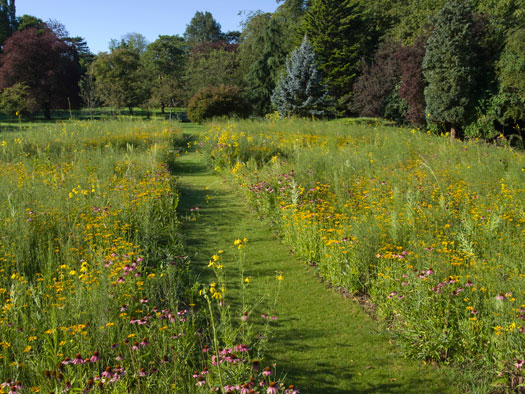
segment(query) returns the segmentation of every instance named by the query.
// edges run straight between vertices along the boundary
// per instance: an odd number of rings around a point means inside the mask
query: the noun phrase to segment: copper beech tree
[[[0,59],[0,91],[22,82],[27,86],[28,97],[36,103],[37,108],[44,111],[46,119],[50,118],[50,109],[74,107],[78,106],[78,84],[81,72],[79,64],[78,53],[74,46],[59,38],[49,29],[38,30],[33,27],[20,32],[16,32],[6,41]]]

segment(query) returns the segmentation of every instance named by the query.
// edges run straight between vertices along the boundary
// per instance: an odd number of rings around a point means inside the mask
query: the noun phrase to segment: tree
[[[8,113],[20,115],[24,111],[30,111],[34,110],[36,104],[34,100],[29,96],[29,90],[28,86],[23,83],[16,83],[11,87],[5,88],[0,94],[0,109]]]
[[[91,111],[97,106],[99,101],[97,95],[95,79],[92,74],[86,74],[82,76],[79,82],[79,94],[85,107]]]
[[[2,46],[5,42],[11,35],[15,30],[16,32],[17,22],[16,15],[15,0],[0,0],[0,46]]]
[[[144,98],[143,74],[138,53],[133,50],[125,48],[117,48],[110,53],[100,52],[96,59],[91,65],[89,73],[93,75],[96,81],[97,94],[100,100],[109,106],[119,109],[127,106],[131,115],[133,112],[133,106],[141,104]]]
[[[203,12],[197,11],[192,19],[186,28],[184,35],[185,40],[187,41],[188,45],[193,46],[199,43],[209,41],[213,42],[222,40],[223,37],[220,24],[215,20],[210,12]]]
[[[450,131],[451,137],[455,139],[456,133],[465,122],[469,108],[473,101],[477,74],[475,53],[476,45],[472,31],[473,25],[472,10],[469,4],[460,0],[449,0],[433,19],[433,30],[427,42],[426,52],[423,62],[423,71],[427,84],[424,93],[428,120]]]
[[[317,63],[316,56],[312,47],[305,36],[300,47],[292,52],[286,61],[286,74],[282,76],[271,98],[272,102],[282,117],[293,115],[298,115],[303,117],[310,116],[321,116],[325,114],[328,106],[326,87],[321,82],[322,78],[317,68]]]
[[[148,83],[151,89],[149,104],[153,106],[160,106],[163,114],[165,111],[165,107],[184,103],[183,102],[184,93],[183,88],[183,75],[187,57],[185,41],[180,36],[172,36],[162,35],[152,43],[148,45],[141,59],[142,64],[146,72],[145,73]]]
[[[248,97],[251,102],[256,114],[263,115],[271,111],[271,96],[275,88],[280,70],[286,59],[286,53],[282,46],[282,26],[278,19],[274,18],[270,18],[261,35],[256,38],[255,46],[260,49],[256,57],[250,67],[246,76],[246,80],[248,88]]]
[[[354,81],[356,77],[360,58],[364,45],[364,25],[359,7],[353,0],[313,0],[311,5],[304,17],[304,31],[307,35],[320,61],[319,69],[322,73],[330,94],[339,101],[341,109],[346,106],[350,99]]]
[[[61,40],[50,30],[46,28],[42,33],[33,27],[20,32],[16,32],[6,41],[3,53],[0,58],[0,90],[18,83],[23,82],[28,86],[29,96],[34,99],[38,107],[44,110],[46,118],[50,118],[50,109],[55,108],[67,108],[71,103],[74,107],[78,102],[78,82],[80,78],[80,71],[78,55],[74,47]]]
[[[208,86],[231,85],[241,87],[243,84],[243,78],[239,68],[238,45],[234,44],[229,44],[223,40],[216,42],[203,42],[193,47],[188,59],[185,76],[186,88],[189,100],[196,92]]]
[[[397,93],[396,87],[400,82],[400,67],[396,55],[400,45],[390,40],[383,43],[374,54],[373,60],[370,64],[363,62],[360,67],[361,74],[357,79],[354,85],[353,92],[353,108],[358,112],[360,116],[377,117],[386,117],[385,110],[389,100],[392,96],[393,92]]]
[[[407,111],[406,118],[412,125],[421,126],[425,124],[425,99],[424,94],[425,82],[422,69],[422,65],[425,54],[426,38],[420,37],[411,45],[405,46],[400,48],[396,55],[401,71],[401,84],[399,90],[399,96],[405,100],[407,104]]]
[[[31,28],[35,28],[40,30],[45,29],[46,25],[43,20],[34,16],[25,14],[17,18],[17,31],[22,31]]]
[[[120,41],[113,39],[110,40],[109,47],[110,51],[113,51],[119,48],[125,48],[136,52],[140,56],[144,53],[148,45],[146,37],[139,33],[134,32],[125,34],[121,37]]]

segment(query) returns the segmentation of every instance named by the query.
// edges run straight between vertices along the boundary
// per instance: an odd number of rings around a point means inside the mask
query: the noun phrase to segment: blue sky
[[[44,20],[54,19],[64,24],[71,35],[84,37],[93,53],[107,50],[109,41],[113,38],[118,39],[126,33],[135,32],[143,34],[150,42],[155,40],[160,34],[183,34],[188,24],[196,11],[209,11],[221,25],[223,31],[240,30],[239,23],[245,18],[238,12],[261,10],[268,12],[274,12],[278,5],[275,0],[141,0],[15,0],[17,15],[30,14]]]

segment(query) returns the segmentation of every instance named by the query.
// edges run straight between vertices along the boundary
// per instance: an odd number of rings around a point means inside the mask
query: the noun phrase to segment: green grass
[[[175,171],[178,175],[181,194],[180,212],[183,216],[196,206],[200,206],[200,214],[196,221],[187,221],[183,229],[188,253],[204,279],[211,280],[209,268],[206,268],[211,255],[220,249],[224,249],[226,277],[229,278],[227,300],[238,307],[241,303],[241,293],[237,278],[237,269],[233,262],[235,251],[233,241],[238,238],[248,238],[244,276],[249,276],[254,293],[265,295],[265,301],[250,310],[249,319],[255,322],[261,321],[260,313],[268,313],[268,303],[278,294],[275,314],[279,319],[273,324],[273,335],[268,344],[267,357],[277,364],[278,370],[286,374],[286,382],[298,386],[303,393],[320,394],[367,393],[436,393],[455,392],[445,368],[441,369],[406,359],[383,325],[369,317],[355,299],[347,298],[332,290],[318,279],[314,272],[294,257],[267,225],[260,221],[258,215],[249,209],[236,189],[224,179],[212,174],[206,165],[206,158],[200,153],[192,152],[177,159]],[[185,130],[193,140],[204,128],[192,126]],[[275,277],[282,272],[284,280],[279,282]]]

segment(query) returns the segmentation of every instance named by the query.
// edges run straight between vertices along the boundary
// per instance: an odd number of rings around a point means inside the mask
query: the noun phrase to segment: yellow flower
[[[249,277],[247,277],[243,280],[248,284],[251,282],[251,278]]]
[[[32,347],[30,346],[26,346],[25,350],[24,348],[24,353],[26,353],[30,352]]]

